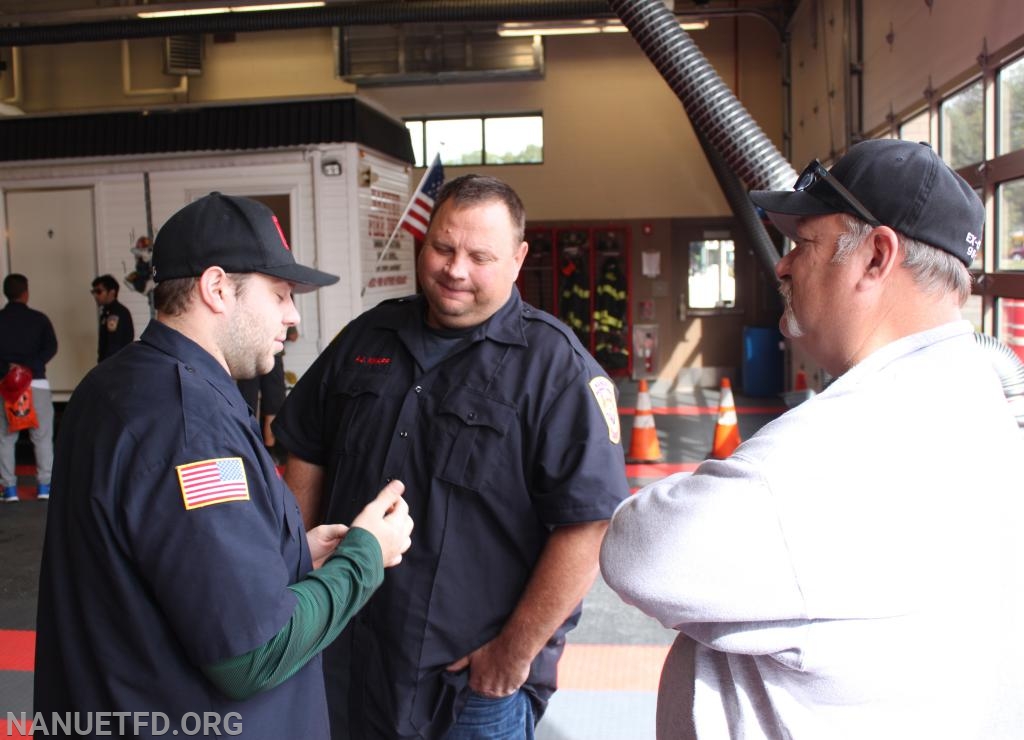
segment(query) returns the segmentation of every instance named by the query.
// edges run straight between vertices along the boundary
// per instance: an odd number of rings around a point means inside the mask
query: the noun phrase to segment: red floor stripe
[[[719,413],[720,409],[716,407],[679,405],[670,407],[653,407],[651,410],[654,415],[715,416]],[[770,405],[768,406],[740,406],[735,408],[738,414],[781,414],[788,410],[785,405]],[[635,407],[619,407],[618,411],[620,415],[628,416],[637,414]]]
[[[628,478],[663,478],[678,472],[693,472],[702,463],[698,462],[688,462],[684,463],[648,463],[626,464],[626,473]]]
[[[0,737],[23,738],[32,738],[31,727],[31,719],[26,724],[26,730],[29,734],[23,734],[20,729],[21,727],[20,721],[17,723],[8,723],[6,719],[0,719]],[[21,714],[16,715],[17,720],[21,720]]]
[[[558,688],[565,690],[632,691],[657,691],[661,670],[670,646],[630,645],[595,645],[570,643],[566,647],[558,666]]]
[[[30,671],[34,670],[35,631],[19,630],[0,630],[0,671]]]

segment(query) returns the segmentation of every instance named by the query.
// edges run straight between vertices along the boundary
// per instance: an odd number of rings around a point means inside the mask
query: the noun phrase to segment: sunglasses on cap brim
[[[817,182],[824,183],[845,204],[860,218],[873,226],[879,226],[883,223],[872,214],[870,210],[825,168],[818,159],[814,159],[805,168],[798,178],[794,186],[794,191],[805,191]]]

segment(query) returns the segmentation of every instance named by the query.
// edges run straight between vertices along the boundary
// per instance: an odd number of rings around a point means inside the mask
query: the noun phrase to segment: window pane
[[[955,170],[970,164],[983,162],[984,156],[984,106],[982,81],[975,83],[944,100],[941,105],[940,126],[940,140],[942,144],[942,158]]]
[[[414,163],[416,167],[424,167],[423,144],[423,130],[424,126],[422,121],[407,121],[405,124],[409,132],[415,161]]]
[[[484,122],[487,164],[526,163],[543,163],[543,118],[539,116],[515,117],[487,118]]]
[[[690,308],[701,309],[726,308],[735,306],[734,243],[730,240],[704,240],[690,243],[690,259],[688,285],[688,304]]]
[[[483,143],[482,138],[482,121],[479,117],[470,119],[456,119],[430,120],[426,122],[426,158],[432,160],[436,152],[440,152],[442,163],[446,165],[477,165],[482,164]]]
[[[1008,345],[1024,363],[1024,299],[998,298],[996,307],[998,319],[997,337]]]
[[[999,184],[996,193],[996,222],[998,226],[998,243],[997,254],[999,261],[998,268],[1014,270],[1024,270],[1024,178]]]
[[[962,317],[966,320],[970,321],[976,332],[982,333],[982,317],[983,299],[981,295],[976,294],[972,294],[965,303],[961,310]]]
[[[929,112],[927,110],[909,119],[902,124],[899,129],[899,139],[906,140],[931,143]]]
[[[998,79],[999,135],[998,154],[1005,154],[1024,147],[1024,57],[1000,70]]]
[[[983,232],[981,243],[969,268],[970,270],[982,271],[984,267],[984,257],[987,247],[985,243],[987,234],[986,236]],[[975,193],[980,201],[984,202],[983,191],[979,188],[974,188]]]

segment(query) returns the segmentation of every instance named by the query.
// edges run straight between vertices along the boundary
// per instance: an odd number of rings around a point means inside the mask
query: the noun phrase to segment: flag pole
[[[416,195],[420,190],[433,168],[433,162],[425,171],[417,187],[414,191],[406,206],[389,237],[380,252],[371,272],[370,278],[363,284],[360,294],[360,298],[364,297],[370,280],[372,280],[386,253],[392,244],[404,221],[416,199]]]
[[[372,280],[386,253],[390,247],[401,227],[402,222],[407,214],[412,204],[412,200],[410,200],[410,204],[406,206],[405,210],[385,244],[381,250],[371,271],[370,279]],[[369,280],[367,280],[362,287],[360,297],[364,297],[366,291],[368,286]]]

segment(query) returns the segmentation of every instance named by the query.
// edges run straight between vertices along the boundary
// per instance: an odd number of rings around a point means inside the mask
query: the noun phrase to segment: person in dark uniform
[[[118,301],[119,283],[111,274],[98,276],[92,283],[91,292],[99,309],[98,362],[101,362],[132,342],[135,336],[131,312]]]
[[[528,248],[524,235],[525,212],[516,192],[495,178],[467,175],[447,183],[439,194],[417,267],[424,295],[384,302],[350,323],[296,384],[274,423],[275,436],[290,452],[285,475],[308,522],[349,522],[367,500],[364,491],[394,477],[403,479],[418,534],[402,568],[390,571],[383,586],[324,657],[333,738],[488,738],[529,738],[556,685],[556,669],[567,631],[576,625],[581,601],[597,574],[597,552],[611,512],[628,493],[613,384],[562,321],[523,303],[514,283]]]
[[[327,738],[328,719],[319,654],[382,581],[384,568],[398,563],[409,544],[412,525],[398,480],[385,487],[346,527],[320,527],[305,534],[296,501],[279,477],[233,379],[269,371],[289,327],[300,321],[291,294],[335,282],[338,278],[297,264],[269,209],[256,201],[213,193],[182,208],[161,228],[154,247],[156,317],[137,341],[88,374],[75,391],[63,417],[58,440],[53,500],[48,515],[40,578],[34,686],[35,717],[75,716],[82,726],[114,717],[113,735],[125,738],[224,733],[249,738]],[[210,732],[207,722],[220,723],[219,733]]]
[[[286,387],[283,352],[275,355],[273,368],[268,372],[253,378],[238,379],[237,384],[243,399],[259,423],[264,444],[274,455],[275,441],[272,431],[271,425],[286,397]]]

